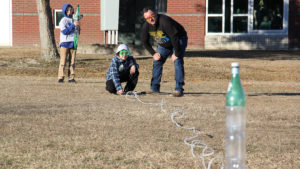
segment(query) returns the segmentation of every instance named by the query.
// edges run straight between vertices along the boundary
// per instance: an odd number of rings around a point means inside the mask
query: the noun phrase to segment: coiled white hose
[[[195,139],[201,136],[201,131],[198,130],[194,127],[186,127],[176,121],[176,119],[180,119],[184,117],[184,110],[182,109],[175,109],[171,114],[171,119],[172,121],[177,127],[188,130],[192,130],[195,134],[194,136],[190,137],[184,139],[184,143],[189,146],[190,146],[191,150],[191,152],[194,158],[201,158],[204,169],[210,169],[212,164],[214,160],[219,159],[221,160],[221,169],[224,169],[224,160],[222,156],[217,156],[209,160],[208,164],[206,167],[205,159],[206,157],[213,156],[214,154],[214,149],[208,146],[207,145],[204,141]],[[127,100],[133,100],[131,101],[137,100],[141,103],[150,105],[159,106],[161,107],[161,112],[166,113],[168,112],[164,109],[164,105],[166,104],[164,97],[159,104],[157,103],[145,102],[141,100],[138,93],[137,92],[129,91],[131,92],[127,92],[125,96]],[[195,152],[195,148],[199,148],[203,150],[200,156],[196,155]],[[134,96],[134,98],[129,98],[129,96]]]

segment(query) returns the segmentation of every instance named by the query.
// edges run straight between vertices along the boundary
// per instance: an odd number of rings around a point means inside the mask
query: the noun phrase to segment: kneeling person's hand
[[[133,64],[133,66],[131,66],[130,70],[130,74],[134,74],[136,72],[136,68]]]
[[[124,92],[122,89],[118,91],[117,90],[117,94],[122,95]]]

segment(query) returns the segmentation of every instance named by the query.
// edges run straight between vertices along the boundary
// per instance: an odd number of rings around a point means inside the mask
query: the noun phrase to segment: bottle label
[[[232,74],[239,74],[239,68],[232,68]]]

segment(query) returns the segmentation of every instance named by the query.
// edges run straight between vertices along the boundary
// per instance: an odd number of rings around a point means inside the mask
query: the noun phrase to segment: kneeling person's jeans
[[[133,91],[135,88],[137,84],[138,80],[139,73],[137,69],[135,73],[131,75],[129,72],[125,75],[124,76],[120,76],[120,80],[121,84],[123,82],[127,82],[125,88],[124,87],[124,92]],[[106,90],[111,93],[117,93],[117,91],[114,84],[113,80],[107,80],[106,83]]]
[[[160,92],[160,85],[162,74],[163,69],[163,65],[168,57],[174,53],[175,53],[175,50],[173,49],[169,50],[171,49],[164,48],[158,45],[157,52],[160,53],[161,57],[161,59],[157,61],[155,60],[153,60],[152,78],[151,81],[151,90],[155,92]],[[176,83],[175,90],[178,91],[183,92],[184,80],[184,59],[185,51],[187,46],[188,38],[186,37],[181,37],[179,41],[180,41],[180,46],[182,53],[175,61],[174,63],[175,71],[175,79]]]

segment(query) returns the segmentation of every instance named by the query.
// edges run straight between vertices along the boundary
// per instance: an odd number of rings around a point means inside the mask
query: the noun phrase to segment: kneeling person
[[[135,88],[138,81],[139,72],[138,71],[139,66],[136,62],[133,56],[129,56],[130,52],[128,46],[124,44],[121,44],[117,49],[116,54],[111,61],[106,77],[106,90],[111,93],[122,95],[129,91],[133,91]],[[121,83],[123,82],[127,82],[125,87],[123,90]]]

